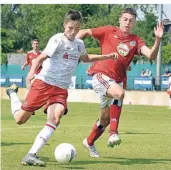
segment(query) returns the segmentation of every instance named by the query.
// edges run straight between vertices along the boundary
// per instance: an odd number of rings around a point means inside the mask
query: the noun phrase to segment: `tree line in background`
[[[121,10],[126,7],[132,7],[140,11],[145,15],[143,19],[138,18],[136,26],[133,33],[138,35],[145,40],[148,46],[152,46],[154,41],[154,28],[156,25],[157,17],[153,12],[158,10],[158,5],[141,5],[107,4],[64,4],[66,5],[58,4],[50,4],[46,5],[42,4],[36,5],[22,4],[24,5],[14,4],[1,5],[1,51],[1,64],[8,62],[5,53],[13,53],[19,50],[26,52],[31,49],[31,39],[39,39],[39,45],[40,49],[44,49],[46,45],[49,38],[53,35],[58,32],[63,32],[63,19],[66,12],[71,9],[79,10],[82,13],[84,20],[82,28],[89,28],[101,26],[106,25],[112,25],[119,26],[119,19]],[[166,32],[163,39],[162,56],[162,62],[167,63],[171,62],[171,46],[168,42],[169,35]],[[91,38],[86,38],[84,41],[87,48],[88,53],[100,53],[98,42]],[[135,63],[139,59],[145,59],[141,56],[140,56],[134,58],[133,62]]]

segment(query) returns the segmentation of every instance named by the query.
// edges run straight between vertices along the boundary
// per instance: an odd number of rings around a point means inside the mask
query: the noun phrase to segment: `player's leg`
[[[108,81],[109,78],[107,76],[103,77],[102,78],[102,74],[96,74],[98,75],[94,75],[93,80],[93,87],[95,91],[98,95],[100,98],[101,102],[101,106],[100,119],[99,119],[96,121],[92,130],[88,137],[83,141],[84,146],[87,148],[91,157],[99,157],[99,156],[98,152],[97,152],[94,144],[97,139],[104,133],[105,129],[109,124],[110,119],[109,112],[109,107],[107,104],[109,99],[106,97],[105,97],[107,89],[110,85],[110,84]],[[106,79],[108,80],[105,80]]]
[[[22,163],[24,165],[30,165],[41,166],[45,166],[45,163],[38,158],[36,156],[37,152],[47,143],[49,139],[53,134],[56,128],[59,124],[60,123],[60,119],[64,113],[65,109],[63,105],[58,103],[56,103],[51,105],[50,105],[47,110],[47,121],[44,127],[39,133],[36,137],[34,142],[32,146],[27,155],[23,158]],[[30,161],[30,157],[32,157],[32,161]]]
[[[32,113],[33,112],[26,111],[22,109],[21,108],[22,104],[17,94],[18,90],[19,87],[15,84],[11,85],[8,89],[7,87],[6,92],[9,97],[11,101],[11,111],[15,120],[17,124],[22,124],[26,122],[30,117]]]
[[[34,142],[32,146],[27,155],[23,158],[22,163],[22,164],[26,165],[30,165],[45,166],[45,163],[36,157],[37,152],[47,143],[49,139],[53,134],[56,128],[60,123],[60,120],[63,114],[67,113],[67,107],[66,103],[67,99],[67,91],[63,89],[62,90],[54,86],[53,86],[49,92],[51,94],[52,91],[54,95],[54,96],[49,98],[46,103],[45,108],[45,113],[47,113],[47,121],[44,127],[39,133],[36,137]],[[32,158],[32,159],[31,163],[30,161],[30,154]],[[58,96],[58,91],[61,94],[59,95]]]
[[[91,132],[87,138],[83,140],[83,144],[88,150],[91,157],[94,157],[98,158],[99,156],[99,155],[94,144],[97,139],[104,133],[106,127],[108,126],[110,118],[109,120],[109,114],[104,114],[106,113],[106,109],[110,110],[109,109],[109,107],[107,108],[105,108],[101,110],[100,120],[98,119],[95,123],[93,128]]]
[[[113,110],[115,110],[114,114],[113,111],[110,115],[109,108],[109,107],[111,104],[112,99],[110,98],[116,97],[114,98],[122,99],[124,96],[124,91],[120,85],[119,85],[113,80],[106,76],[101,74],[98,74],[93,77],[93,87],[96,93],[100,96],[101,104],[101,112],[100,121],[95,123],[95,125],[92,131],[88,137],[87,138],[87,144],[90,146],[89,148],[90,156],[91,156],[96,155],[94,156],[95,158],[97,154],[95,153],[97,152],[93,152],[93,149],[90,148],[92,145],[94,148],[94,142],[101,136],[104,131],[104,130],[109,124],[110,121],[111,133],[109,133],[113,136],[109,138],[111,139],[108,141],[108,145],[110,141],[111,146],[117,145],[120,144],[121,141],[117,133],[116,134],[112,134],[114,128],[118,128],[116,127],[116,123],[118,127],[118,122],[113,120],[116,120],[116,115],[119,115],[117,119],[119,120],[120,113],[122,104],[118,106],[119,105],[116,106],[117,110],[116,109]],[[98,122],[99,126],[96,125]],[[104,97],[106,96],[106,93],[108,97]],[[111,119],[112,121],[109,120]]]
[[[110,135],[108,141],[108,146],[110,147],[114,147],[116,145],[120,145],[121,141],[121,140],[118,133],[118,128],[120,116],[122,107],[122,103],[124,96],[124,89],[122,87],[122,82],[121,84],[113,83],[109,88],[107,91],[107,95],[109,96],[113,96],[114,99],[112,101],[110,107]]]

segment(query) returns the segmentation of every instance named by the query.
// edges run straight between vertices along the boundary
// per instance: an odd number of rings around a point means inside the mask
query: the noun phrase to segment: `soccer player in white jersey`
[[[167,92],[169,95],[169,108],[167,109],[171,109],[171,73],[168,80],[168,88]]]
[[[80,11],[74,11],[72,10],[67,13],[64,20],[64,33],[58,33],[51,37],[46,47],[40,55],[35,60],[27,77],[28,84],[31,84],[31,80],[34,79],[34,75],[36,68],[37,70],[41,64],[42,66],[42,70],[36,77],[25,100],[22,105],[17,95],[18,88],[15,84],[10,87],[6,90],[7,95],[11,98],[11,107],[12,113],[17,124],[24,124],[31,116],[34,111],[44,106],[45,110],[44,111],[47,115],[47,120],[46,124],[36,137],[34,142],[30,150],[22,160],[22,164],[26,165],[45,166],[45,163],[36,156],[37,152],[44,146],[52,135],[59,124],[62,116],[67,113],[67,100],[68,94],[67,90],[71,82],[72,73],[75,69],[77,65],[79,60],[86,62],[111,58],[109,57],[115,58],[116,57],[114,53],[106,55],[87,55],[83,41],[75,37],[80,29],[82,18]]]

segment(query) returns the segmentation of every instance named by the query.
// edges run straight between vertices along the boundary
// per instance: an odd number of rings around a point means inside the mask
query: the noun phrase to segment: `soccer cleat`
[[[88,146],[87,139],[84,139],[83,141],[83,145],[88,149],[90,156],[90,157],[99,158],[99,155],[95,147],[95,145],[90,146],[89,144]]]
[[[116,145],[120,145],[121,141],[121,139],[120,139],[118,134],[114,134],[110,136],[108,140],[108,147],[111,147],[112,148]]]
[[[22,162],[22,165],[37,166],[45,166],[45,162],[42,161],[38,158],[40,157],[38,157],[34,154],[29,153],[23,158],[21,164]]]
[[[35,115],[35,111],[31,114],[34,115]]]
[[[10,94],[14,92],[15,93],[17,93],[19,88],[16,84],[12,84],[11,86],[6,89],[6,93],[9,97],[10,99]]]

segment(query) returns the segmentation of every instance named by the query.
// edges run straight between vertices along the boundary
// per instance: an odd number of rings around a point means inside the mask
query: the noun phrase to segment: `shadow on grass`
[[[135,135],[133,134],[137,135],[135,134],[142,135],[140,134],[145,135],[158,134],[162,134],[160,133],[151,133],[147,132],[149,133],[145,132],[141,133],[143,132],[125,132],[123,133],[119,133],[122,134],[128,134]]]
[[[84,169],[86,168],[73,166],[67,166],[69,167],[63,166],[65,167],[60,167],[64,169],[68,169],[79,170]]]
[[[145,165],[152,164],[157,164],[161,163],[165,164],[166,163],[171,162],[171,159],[159,159],[137,158],[126,158],[122,157],[124,158],[107,157],[102,157],[109,160],[102,160],[98,159],[94,160],[78,161],[75,161],[69,164],[71,165],[67,167],[67,165],[65,164],[58,164],[61,168],[68,169],[86,169],[83,167],[76,167],[72,165],[78,165],[78,166],[82,165],[93,164],[113,164],[126,165],[143,164],[147,164]],[[53,165],[53,164],[55,165],[56,164],[55,160],[53,163],[53,161],[49,164]]]
[[[23,142],[25,143],[17,142],[8,142],[10,143],[6,142],[2,142],[1,145],[2,146],[6,146],[19,145],[29,145],[33,143],[29,143]]]
[[[126,158],[122,157],[122,158],[109,157],[105,157],[105,158],[110,159],[112,159],[108,162],[113,163],[111,162],[116,163],[122,165],[126,165],[141,164],[153,164],[166,163],[171,161],[171,159],[159,159],[143,158]]]
[[[24,143],[18,142],[8,142],[10,143],[6,142],[1,142],[1,146],[6,146],[19,145],[32,145],[34,143],[30,143],[22,142]],[[50,144],[46,144],[44,145],[48,145]]]

